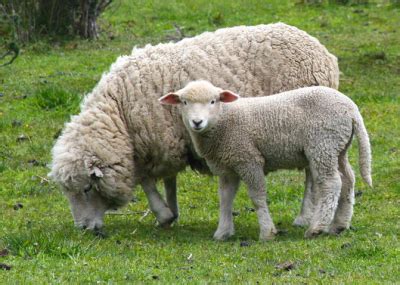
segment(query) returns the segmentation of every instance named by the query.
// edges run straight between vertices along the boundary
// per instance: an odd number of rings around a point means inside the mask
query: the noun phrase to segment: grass
[[[23,47],[19,58],[11,65],[0,69],[0,250],[7,248],[10,254],[0,257],[0,263],[12,266],[11,271],[0,270],[0,284],[106,283],[110,284],[133,283],[341,283],[378,284],[399,282],[400,234],[400,97],[400,10],[398,4],[385,2],[360,4],[356,1],[340,1],[348,4],[337,4],[326,1],[193,1],[135,1],[119,0],[114,3],[101,19],[103,34],[99,41],[39,42]],[[217,179],[199,175],[188,170],[179,176],[180,222],[168,230],[157,229],[153,215],[142,217],[148,206],[141,189],[136,189],[137,201],[120,211],[120,215],[106,215],[107,238],[102,239],[74,228],[66,199],[55,185],[46,179],[51,148],[64,123],[77,112],[82,95],[90,91],[117,56],[129,53],[134,45],[164,41],[175,36],[174,23],[182,27],[186,37],[225,26],[266,23],[280,21],[297,26],[315,36],[333,53],[338,56],[342,72],[340,90],[349,95],[359,106],[371,138],[373,150],[373,169],[374,189],[368,189],[358,174],[356,146],[351,149],[351,161],[357,173],[357,192],[353,228],[338,237],[325,236],[314,240],[303,239],[304,230],[290,225],[299,211],[303,188],[303,173],[284,171],[271,174],[267,179],[270,207],[275,223],[282,232],[274,242],[259,243],[257,219],[243,186],[235,202],[235,210],[240,214],[235,218],[236,236],[227,242],[214,242],[211,237],[218,221]],[[287,271],[276,267],[286,261],[294,263],[294,269]]]

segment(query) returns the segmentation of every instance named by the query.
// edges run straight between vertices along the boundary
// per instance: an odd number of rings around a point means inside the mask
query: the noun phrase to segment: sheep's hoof
[[[95,228],[93,231],[93,232],[96,237],[103,238],[101,239],[107,238],[107,234],[105,233],[103,229],[99,229]]]
[[[264,232],[260,232],[259,240],[262,241],[270,241],[274,240],[276,235],[278,232],[275,228],[275,227],[269,230]]]
[[[303,227],[308,226],[309,224],[309,223],[308,219],[302,216],[298,216],[294,221],[293,224],[294,226]]]
[[[82,230],[84,230],[93,231],[93,232],[101,230],[103,226],[103,222],[99,220],[95,219],[85,219],[82,221],[76,222],[75,225],[78,228]]]
[[[304,237],[310,239],[315,238],[323,233],[323,230],[321,229],[308,229],[305,233]]]
[[[169,208],[165,208],[163,211],[163,212],[158,215],[157,216],[158,225],[162,228],[170,228],[171,224],[177,219],[177,216],[174,214],[172,212]]]
[[[332,228],[329,230],[329,234],[334,235],[339,235],[344,231],[350,227],[342,226],[337,225],[337,226],[330,227]]]
[[[227,230],[217,230],[214,234],[213,239],[219,241],[225,241],[230,238],[230,237],[234,235],[234,231],[233,229],[229,229]]]

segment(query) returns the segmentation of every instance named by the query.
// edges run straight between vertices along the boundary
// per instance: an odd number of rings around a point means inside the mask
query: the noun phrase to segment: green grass
[[[0,262],[12,266],[10,271],[0,270],[0,284],[20,284],[95,283],[99,284],[144,283],[306,283],[340,283],[379,284],[400,282],[399,268],[400,264],[400,97],[400,9],[398,4],[383,3],[357,4],[353,1],[345,5],[316,1],[306,4],[290,1],[194,1],[137,1],[119,0],[114,3],[101,19],[103,34],[99,41],[39,42],[23,47],[20,56],[12,65],[0,68],[0,142],[0,250],[7,247],[9,254],[0,258]],[[166,41],[175,34],[173,22],[182,27],[186,36],[227,26],[266,23],[280,21],[297,26],[315,36],[332,52],[338,56],[342,73],[340,90],[349,95],[359,106],[371,138],[373,150],[373,169],[374,189],[368,189],[358,174],[356,143],[351,151],[351,161],[357,173],[356,190],[363,195],[357,195],[352,229],[337,237],[325,236],[310,241],[303,238],[304,230],[290,225],[299,211],[303,188],[303,173],[285,171],[272,174],[267,179],[270,207],[275,223],[282,232],[273,242],[264,243],[257,241],[258,227],[255,213],[249,210],[251,203],[243,186],[235,202],[235,210],[240,214],[235,218],[236,236],[227,242],[215,242],[211,238],[218,221],[217,179],[199,175],[188,170],[179,176],[180,221],[169,230],[157,229],[153,215],[141,217],[148,207],[142,189],[136,189],[138,201],[121,210],[119,215],[106,215],[107,238],[102,239],[74,228],[67,201],[56,186],[45,179],[52,145],[64,123],[77,112],[81,96],[90,91],[117,56],[130,53],[133,46]],[[277,269],[277,265],[287,261],[294,262],[295,268],[289,271]],[[249,246],[240,246],[240,241],[249,241]],[[15,211],[16,203],[21,203],[23,207]]]

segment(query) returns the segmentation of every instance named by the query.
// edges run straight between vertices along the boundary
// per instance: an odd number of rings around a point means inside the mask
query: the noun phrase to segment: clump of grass
[[[51,110],[62,110],[77,113],[79,105],[81,99],[80,96],[69,91],[56,86],[50,86],[46,87],[37,89],[33,96],[34,104],[41,109],[46,111]]]
[[[83,255],[87,252],[90,246],[83,246],[78,242],[69,240],[63,237],[62,231],[52,233],[44,231],[40,231],[34,232],[26,231],[12,235],[8,235],[3,238],[3,243],[7,245],[7,247],[13,255],[28,258],[32,258],[39,255],[45,255],[62,258],[70,258]]]
[[[212,25],[217,26],[221,26],[223,25],[225,21],[224,19],[224,15],[220,12],[217,13],[209,17],[209,23]]]

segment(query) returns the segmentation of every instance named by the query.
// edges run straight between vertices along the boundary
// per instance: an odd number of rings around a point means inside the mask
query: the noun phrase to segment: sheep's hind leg
[[[315,200],[314,194],[315,190],[314,188],[313,190],[313,185],[312,176],[310,171],[307,167],[305,171],[306,178],[305,183],[305,187],[304,196],[302,202],[301,211],[299,215],[298,215],[293,223],[293,225],[303,227],[301,226],[306,226],[310,224],[313,215],[315,204],[314,206]]]
[[[176,175],[172,177],[164,178],[164,182],[166,194],[166,198],[168,206],[174,215],[174,220],[176,220],[177,219],[179,215],[179,211],[177,199],[177,192],[176,179]]]
[[[237,176],[221,176],[219,179],[219,185],[220,209],[220,214],[218,227],[214,235],[214,239],[219,240],[224,240],[235,234],[234,233],[234,229],[232,209],[232,204],[239,186],[240,180]]]
[[[260,240],[272,240],[277,232],[271,217],[267,204],[266,199],[265,178],[262,166],[256,165],[251,165],[243,168],[241,168],[238,172],[243,180],[248,186],[248,192],[251,199],[256,210],[258,218],[260,229]]]
[[[149,202],[150,208],[155,215],[158,222],[160,226],[164,227],[168,227],[172,223],[175,218],[173,212],[169,209],[167,205],[158,191],[156,187],[156,182],[153,178],[149,178],[142,181],[142,186],[145,193]]]
[[[355,178],[354,173],[348,161],[347,154],[339,156],[339,170],[341,175],[342,185],[341,192],[339,200],[338,205],[333,222],[330,229],[330,233],[335,234],[340,234],[344,230],[349,228],[353,212],[354,198],[354,188]]]
[[[323,232],[327,232],[330,225],[332,223],[337,206],[340,193],[341,185],[342,184],[339,172],[333,169],[331,174],[319,175],[319,173],[313,174],[314,180],[315,190],[318,191],[318,197],[316,202],[316,206],[312,220],[309,229],[306,231],[305,236],[307,238],[311,238],[317,236]]]

